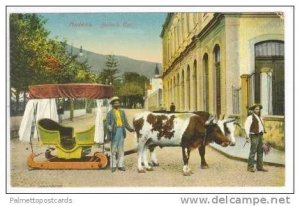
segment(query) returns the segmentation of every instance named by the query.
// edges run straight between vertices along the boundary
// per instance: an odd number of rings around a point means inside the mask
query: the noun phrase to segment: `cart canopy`
[[[94,141],[97,143],[104,143],[103,120],[103,113],[101,107],[103,103],[103,99],[109,98],[113,96],[113,90],[112,86],[108,85],[98,84],[86,84],[82,83],[78,84],[74,83],[72,84],[56,84],[34,85],[29,86],[29,95],[30,99],[27,104],[25,110],[21,123],[19,130],[19,140],[29,142],[32,130],[32,126],[36,127],[35,126],[36,122],[40,119],[44,118],[48,118],[58,122],[57,106],[56,105],[55,98],[79,98],[96,99],[97,105],[97,109],[95,123],[95,134]],[[35,128],[33,137],[37,139],[37,134]],[[36,109],[36,114],[34,112]]]
[[[33,85],[29,86],[29,95],[30,99],[41,99],[58,98],[62,97],[67,98],[78,98],[97,99],[101,99],[108,98],[112,97],[113,93],[113,89],[112,86],[108,85],[98,84],[86,84],[82,83],[78,84],[75,83],[71,84],[53,84],[37,85]]]

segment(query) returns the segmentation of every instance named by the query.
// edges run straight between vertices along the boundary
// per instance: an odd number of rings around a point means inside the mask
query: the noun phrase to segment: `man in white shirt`
[[[248,161],[248,169],[246,169],[250,172],[255,172],[254,166],[255,162],[255,154],[257,154],[257,160],[256,165],[257,171],[261,171],[266,172],[268,171],[263,167],[263,147],[262,149],[263,141],[263,133],[265,133],[263,122],[260,116],[260,112],[263,106],[259,104],[255,104],[248,109],[252,111],[252,114],[247,117],[245,124],[246,138],[249,139],[250,137],[251,145]]]

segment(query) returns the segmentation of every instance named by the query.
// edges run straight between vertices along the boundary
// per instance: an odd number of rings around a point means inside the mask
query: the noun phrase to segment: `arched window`
[[[180,35],[181,31],[180,33],[180,24],[181,26],[180,22],[180,20],[177,24],[177,28],[176,26],[177,30],[177,48],[181,47],[180,46],[180,42],[181,44],[180,40],[181,36],[180,38],[181,33]]]
[[[220,49],[219,45],[216,45],[214,48],[213,53],[214,51],[214,57],[215,75],[215,90],[216,108],[216,113],[218,117],[221,113],[221,76],[220,59]]]
[[[181,81],[181,98],[182,96],[181,100],[181,104],[180,107],[181,105],[181,110],[184,110],[185,102],[185,94],[184,96],[185,92],[185,86],[184,81],[185,77],[184,70],[182,70]]]
[[[204,110],[208,112],[209,112],[209,70],[208,59],[208,55],[206,52],[203,57],[203,88],[203,100]]]
[[[193,89],[194,93],[192,95],[194,98],[194,108],[193,108],[196,112],[197,108],[197,86],[198,88],[197,84],[198,86],[197,77],[197,60],[194,60],[193,69]]]
[[[187,69],[186,80],[186,93],[187,91],[186,97],[187,95],[186,103],[187,103],[186,107],[188,111],[189,111],[191,107],[190,108],[191,104],[190,106],[191,101],[190,100],[191,96],[190,93],[191,95],[190,89],[191,91],[190,82],[191,84],[190,78],[190,74],[191,74],[190,70],[190,66],[188,65]]]
[[[175,75],[172,79],[172,94],[173,92],[172,96],[173,96],[172,102],[174,102],[176,98],[175,87]]]
[[[169,79],[168,84],[168,91],[169,101],[169,105],[172,101],[171,90],[171,82]]]
[[[175,106],[178,108],[180,108],[180,100],[182,97],[182,95],[180,93],[180,86],[179,77],[179,73],[177,74],[176,83],[176,93],[177,93]]]
[[[284,103],[285,105],[284,96],[284,41],[265,41],[255,44],[255,92],[254,97],[255,102],[259,102],[265,104],[265,111],[269,114],[280,115],[284,115]],[[266,97],[263,100],[262,97]]]

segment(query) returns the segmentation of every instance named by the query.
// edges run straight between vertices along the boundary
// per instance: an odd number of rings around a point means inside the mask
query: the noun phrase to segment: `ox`
[[[217,120],[207,112],[183,113],[163,113],[141,112],[143,113],[136,114],[133,121],[133,125],[136,132],[138,143],[138,172],[144,173],[145,169],[149,171],[153,170],[147,159],[147,151],[149,148],[151,155],[151,160],[152,166],[158,166],[157,159],[153,149],[157,146],[163,147],[170,146],[182,146],[182,154],[184,166],[183,167],[183,174],[186,176],[192,173],[188,165],[191,150],[197,148],[201,158],[201,168],[207,168],[208,166],[205,159],[205,146],[211,142],[215,142],[225,147],[229,145],[234,145],[235,141],[233,133],[233,126],[230,126],[230,123],[234,123],[235,119]]]

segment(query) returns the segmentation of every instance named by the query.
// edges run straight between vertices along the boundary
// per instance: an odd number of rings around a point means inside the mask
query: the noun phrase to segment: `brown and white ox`
[[[192,173],[188,165],[191,150],[198,148],[201,159],[201,168],[208,168],[205,158],[205,146],[211,142],[215,142],[225,147],[229,145],[235,145],[234,130],[235,126],[233,125],[234,119],[218,120],[207,112],[181,113],[163,113],[141,112],[143,113],[136,114],[133,121],[133,125],[136,132],[138,143],[137,154],[138,152],[138,172],[143,173],[146,171],[145,170],[149,171],[153,170],[152,166],[159,166],[154,150],[156,146],[162,147],[181,146],[182,148],[182,154],[184,166],[183,167],[183,173],[185,176],[193,174]],[[149,165],[147,158],[147,150],[150,150],[151,163]]]

